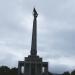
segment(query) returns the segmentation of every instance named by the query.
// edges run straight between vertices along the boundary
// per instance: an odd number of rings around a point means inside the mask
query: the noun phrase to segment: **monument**
[[[21,75],[22,67],[24,67],[24,71],[23,75],[42,75],[44,73],[46,75],[48,75],[48,62],[44,62],[43,63],[42,58],[40,58],[37,54],[37,20],[38,14],[35,8],[33,10],[34,21],[33,19],[33,26],[32,37],[31,50],[30,54],[27,58],[26,56],[24,61],[19,61],[18,64],[18,75]]]

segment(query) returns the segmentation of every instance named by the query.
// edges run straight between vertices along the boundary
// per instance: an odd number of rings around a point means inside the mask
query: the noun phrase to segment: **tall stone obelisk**
[[[33,29],[32,34],[32,38],[31,51],[31,55],[35,56],[36,54],[37,56],[37,17],[38,15],[36,9],[34,7],[33,14],[34,18],[33,23]]]
[[[36,10],[35,9],[34,7],[33,14],[34,18],[33,23],[33,29],[32,34],[32,38],[31,51],[31,55],[35,56],[36,54],[37,56],[37,17],[38,15]]]
[[[38,14],[36,10],[35,9],[34,7],[33,12],[34,19],[33,22],[33,27],[32,36],[31,49],[30,54],[27,58],[26,56],[24,61],[19,61],[18,66],[18,75],[21,75],[22,74],[21,69],[22,71],[22,67],[24,67],[24,71],[23,75],[42,75],[44,73],[44,75],[48,75],[48,62],[42,62],[42,58],[40,58],[37,54],[37,18]],[[43,71],[42,69],[44,68],[44,72]]]

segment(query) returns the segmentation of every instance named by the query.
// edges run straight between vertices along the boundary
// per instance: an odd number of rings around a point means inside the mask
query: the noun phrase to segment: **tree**
[[[18,75],[18,70],[19,69],[15,68],[10,69],[9,67],[5,66],[1,66],[0,69],[0,75]]]
[[[6,66],[1,66],[0,69],[0,75],[10,75],[10,68],[9,68]]]
[[[64,72],[63,75],[70,75],[70,73],[68,72]]]
[[[48,75],[54,75],[50,72],[48,72]]]
[[[75,75],[75,70],[71,72],[71,75]]]
[[[12,68],[10,72],[11,74],[12,75],[18,75],[18,69],[16,68]]]

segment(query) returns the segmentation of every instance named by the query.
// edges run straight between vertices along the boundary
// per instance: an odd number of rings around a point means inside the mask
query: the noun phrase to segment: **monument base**
[[[38,57],[40,56],[34,56],[30,55],[27,57],[25,57],[25,61],[19,61],[18,68],[18,75],[21,75],[23,73],[21,71],[23,70],[21,70],[23,66],[24,68],[24,74],[22,75],[42,75],[44,71],[45,75],[48,75],[48,62],[42,62],[42,58]]]

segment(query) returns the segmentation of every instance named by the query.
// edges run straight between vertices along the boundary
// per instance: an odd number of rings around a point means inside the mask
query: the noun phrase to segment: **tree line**
[[[70,73],[68,72],[65,72],[61,75],[75,75],[75,70]]]
[[[18,69],[15,67],[16,68],[12,68],[10,69],[9,67],[5,66],[0,66],[0,75],[18,75],[17,71],[18,73]]]
[[[10,68],[7,66],[0,66],[0,75],[18,75],[18,68],[14,67],[15,68]],[[75,70],[70,73],[68,72],[64,72],[63,74],[60,75],[75,75]],[[48,75],[55,75],[50,72],[48,72]],[[44,73],[41,75],[46,75]]]

